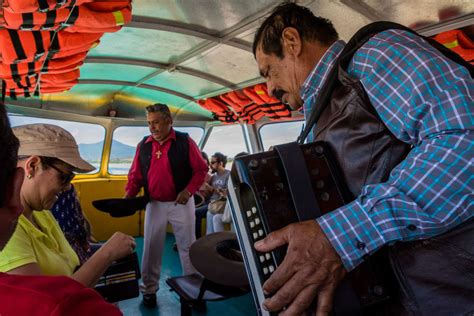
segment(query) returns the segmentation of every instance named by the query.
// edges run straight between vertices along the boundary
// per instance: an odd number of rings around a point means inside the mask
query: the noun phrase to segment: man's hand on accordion
[[[270,311],[282,311],[281,315],[301,315],[318,295],[316,316],[328,315],[332,308],[333,298],[335,289],[346,273],[341,260],[316,221],[312,220],[289,225],[282,229],[271,233],[264,239],[255,244],[256,251],[267,252],[288,243],[287,253],[282,263],[263,285],[264,292],[272,296],[264,301],[264,308]]]

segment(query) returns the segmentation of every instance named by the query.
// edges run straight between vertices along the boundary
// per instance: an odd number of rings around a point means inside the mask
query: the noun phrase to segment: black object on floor
[[[157,306],[156,295],[156,294],[152,293],[154,294],[144,294],[143,297],[143,305],[148,308],[154,308]]]
[[[205,301],[215,301],[222,300],[243,295],[249,292],[249,288],[242,288],[219,285],[208,280],[197,274],[193,274],[189,275],[169,278],[165,282],[170,286],[170,290],[176,292],[180,298],[181,308],[181,316],[192,316],[192,308],[201,311],[205,310]]]
[[[139,288],[138,281],[141,277],[138,258],[136,252],[135,252],[130,255],[113,262],[111,266],[106,270],[97,283],[95,287],[96,291],[103,296],[106,301],[111,302],[116,302],[140,296],[139,295]]]

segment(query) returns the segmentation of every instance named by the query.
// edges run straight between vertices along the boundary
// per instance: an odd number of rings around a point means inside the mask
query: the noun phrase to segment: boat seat
[[[166,281],[171,291],[176,292],[180,298],[181,310],[181,316],[192,316],[192,308],[201,309],[205,308],[205,301],[217,301],[239,296],[243,295],[249,292],[249,288],[240,288],[220,285],[206,279],[201,275],[196,273],[188,275],[169,278]]]

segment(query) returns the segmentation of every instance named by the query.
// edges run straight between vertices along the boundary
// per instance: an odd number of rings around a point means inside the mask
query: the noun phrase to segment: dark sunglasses
[[[46,164],[54,169],[58,172],[60,176],[60,180],[62,185],[66,185],[70,183],[73,179],[75,177],[75,173],[71,172],[65,172],[54,165],[55,164],[50,163],[46,163]]]

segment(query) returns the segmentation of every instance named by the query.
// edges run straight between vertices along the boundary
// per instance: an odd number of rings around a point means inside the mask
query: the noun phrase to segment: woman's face
[[[36,210],[38,211],[51,209],[57,199],[58,194],[67,188],[74,174],[73,174],[70,166],[58,160],[46,163],[42,162],[40,157],[36,156],[31,156],[26,161],[24,165],[25,173],[25,177],[21,191],[22,203],[26,210]]]

